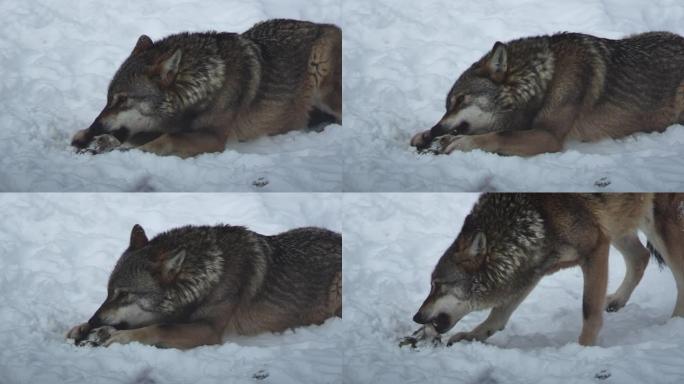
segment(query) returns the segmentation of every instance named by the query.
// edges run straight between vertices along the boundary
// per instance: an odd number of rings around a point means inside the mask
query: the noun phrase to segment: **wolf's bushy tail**
[[[664,265],[666,265],[665,261],[662,255],[653,245],[650,241],[647,241],[647,247],[652,256],[655,258],[658,264],[659,268],[661,268],[662,269]]]

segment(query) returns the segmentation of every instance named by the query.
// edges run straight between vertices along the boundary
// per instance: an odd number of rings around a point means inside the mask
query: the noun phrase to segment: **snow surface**
[[[78,130],[88,127],[105,104],[107,85],[116,70],[129,54],[141,33],[157,39],[176,32],[213,30],[239,32],[246,30],[256,22],[271,18],[295,18],[340,24],[341,10],[339,0],[205,0],[201,1],[175,0],[126,1],[4,0],[0,2],[0,154],[0,191],[341,191],[342,171],[342,127],[330,124],[322,133],[298,131],[279,136],[262,138],[251,143],[230,145],[224,153],[208,154],[185,160],[175,157],[161,157],[139,151],[117,152],[94,156],[76,154],[69,145],[72,135]]]
[[[344,58],[344,74],[345,164],[344,188],[348,191],[520,191],[684,191],[684,127],[672,126],[665,133],[639,134],[620,140],[595,143],[569,143],[563,153],[545,154],[529,158],[505,157],[479,151],[454,153],[449,156],[419,155],[409,145],[410,138],[416,133],[430,128],[442,116],[446,94],[460,73],[489,50],[497,40],[506,41],[520,37],[566,31],[576,31],[614,38],[651,30],[667,30],[684,35],[684,3],[680,0],[481,0],[420,0],[353,0],[343,2]]]
[[[567,269],[544,278],[514,313],[507,327],[483,343],[458,343],[449,348],[425,346],[416,350],[398,347],[399,339],[412,333],[418,326],[411,319],[429,292],[431,272],[437,261],[459,232],[462,222],[477,197],[472,194],[350,194],[344,196],[344,266],[344,323],[347,328],[344,376],[348,383],[507,383],[679,383],[684,382],[684,318],[670,319],[676,296],[675,282],[669,269],[659,270],[654,261],[649,265],[642,281],[625,307],[616,313],[606,313],[597,346],[583,347],[577,344],[582,322],[582,281],[580,268]],[[609,293],[621,283],[625,269],[621,255],[611,248]],[[468,314],[448,335],[461,331],[469,331],[487,317],[487,311]]]
[[[297,227],[315,225],[341,232],[340,199],[338,195],[320,194],[186,194],[182,195],[166,194],[126,195],[116,194],[1,194],[0,211],[4,215],[0,225],[0,363],[0,384],[113,383],[165,384],[170,383],[342,383],[342,350],[345,334],[341,318],[329,319],[324,325],[303,327],[280,334],[266,334],[255,337],[233,339],[220,346],[206,346],[187,351],[160,349],[135,343],[104,348],[77,347],[65,339],[65,334],[72,326],[86,321],[105,299],[108,276],[121,253],[127,246],[131,228],[139,222],[150,237],[171,228],[188,224],[227,224],[244,225],[262,234],[273,234]],[[268,376],[261,380],[253,379],[254,374]]]

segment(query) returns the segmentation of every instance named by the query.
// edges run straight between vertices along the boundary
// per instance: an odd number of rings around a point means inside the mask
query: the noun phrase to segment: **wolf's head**
[[[446,112],[430,131],[430,140],[445,134],[458,135],[473,135],[519,129],[528,129],[532,114],[529,112],[539,108],[547,82],[551,75],[551,57],[542,45],[528,57],[514,57],[508,45],[497,42],[490,51],[463,73],[456,81],[447,95],[445,106]],[[517,56],[525,56],[522,52]]]
[[[430,293],[414,317],[414,321],[423,324],[431,324],[440,333],[446,332],[468,313],[501,305],[534,284],[535,271],[542,261],[545,247],[545,229],[541,215],[537,210],[533,198],[522,194],[510,194],[495,193],[482,195],[465,220],[458,236],[441,257],[432,273]]]
[[[119,329],[136,328],[177,319],[185,315],[187,310],[203,298],[220,273],[221,262],[210,258],[204,263],[191,263],[189,253],[181,246],[173,246],[172,250],[162,242],[149,241],[142,227],[136,224],[132,229],[129,246],[120,258],[110,276],[107,298],[88,322],[93,326],[109,325]]]
[[[107,104],[88,129],[79,131],[72,140],[72,145],[79,148],[86,147],[94,137],[103,134],[112,134],[123,143],[135,135],[161,131],[161,125],[165,116],[162,106],[165,100],[167,91],[175,80],[179,70],[183,54],[180,49],[164,52],[152,49],[155,45],[147,35],[141,35],[131,54],[117,71],[109,85],[107,96]]]
[[[444,333],[451,329],[462,317],[475,310],[482,309],[482,305],[473,294],[474,285],[476,284],[475,271],[481,268],[481,264],[487,259],[487,244],[486,235],[482,232],[474,232],[470,234],[461,234],[440,259],[431,276],[431,291],[413,318],[414,321],[420,324],[431,324],[437,332]]]

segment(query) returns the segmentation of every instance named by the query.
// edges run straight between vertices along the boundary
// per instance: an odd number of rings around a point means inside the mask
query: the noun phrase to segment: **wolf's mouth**
[[[451,327],[451,321],[450,316],[444,313],[440,313],[438,316],[433,319],[430,323],[439,334],[444,333],[448,331]]]

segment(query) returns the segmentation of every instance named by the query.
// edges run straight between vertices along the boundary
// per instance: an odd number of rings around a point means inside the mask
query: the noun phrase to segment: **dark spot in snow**
[[[269,184],[269,182],[266,178],[262,177],[260,177],[252,183],[255,187],[259,187],[260,188],[265,186]]]
[[[595,378],[599,380],[605,380],[611,376],[611,373],[606,369],[604,369],[599,372],[595,374]]]
[[[595,186],[600,188],[604,188],[610,185],[611,183],[611,182],[607,177],[603,177],[598,180],[596,180],[594,184]]]
[[[255,373],[254,372],[253,378],[256,380],[262,380],[266,379],[269,375],[268,371],[261,369],[263,370],[260,370]]]

